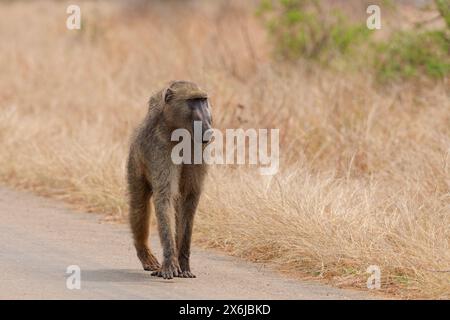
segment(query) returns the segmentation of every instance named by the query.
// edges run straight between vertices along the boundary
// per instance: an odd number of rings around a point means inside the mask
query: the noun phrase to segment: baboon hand
[[[178,276],[182,278],[196,278],[196,276],[191,272],[189,262],[189,258],[186,258],[182,256],[180,257],[179,258],[179,262],[181,269],[181,271]]]
[[[185,278],[196,278],[196,276],[190,271],[184,270],[186,271],[181,271],[178,276],[178,277]]]
[[[161,277],[165,279],[172,279],[173,277],[177,277],[181,274],[181,269],[177,260],[175,259],[166,259],[168,260],[164,260],[162,267],[157,271],[153,272],[152,275],[153,276]]]

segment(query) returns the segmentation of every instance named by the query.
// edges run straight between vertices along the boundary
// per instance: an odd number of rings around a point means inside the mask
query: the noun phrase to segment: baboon
[[[174,164],[171,158],[171,153],[175,142],[171,141],[171,135],[174,129],[187,129],[194,138],[194,121],[201,121],[202,137],[200,142],[204,147],[209,141],[212,118],[207,94],[194,83],[186,81],[173,81],[164,89],[158,92],[150,98],[148,112],[144,120],[134,133],[131,143],[127,167],[127,174],[129,197],[129,219],[137,255],[141,262],[144,270],[153,271],[152,275],[169,279],[176,277],[195,278],[190,269],[190,253],[191,239],[194,217],[202,189],[203,183],[207,170],[206,164]],[[155,210],[159,235],[163,251],[163,261],[161,266],[148,245],[150,214],[150,206],[149,202],[152,197]],[[176,221],[173,229],[173,217]]]

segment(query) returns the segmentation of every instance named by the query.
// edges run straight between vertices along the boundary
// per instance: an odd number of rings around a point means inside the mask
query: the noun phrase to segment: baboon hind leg
[[[191,272],[190,265],[190,250],[194,219],[195,214],[199,200],[199,194],[192,193],[179,200],[181,201],[177,204],[176,227],[176,231],[177,229],[176,238],[179,264],[181,269],[180,277],[191,278],[197,277]]]
[[[149,201],[152,194],[151,188],[144,178],[137,178],[129,184],[130,200],[130,207],[129,218],[134,240],[134,244],[136,249],[137,255],[141,262],[144,270],[149,271],[159,270],[160,266],[159,262],[153,254],[148,244],[150,221],[150,205]]]
[[[151,275],[161,277],[165,279],[171,279],[178,276],[181,271],[178,262],[176,254],[175,240],[173,236],[172,226],[172,222],[171,222],[174,211],[170,184],[167,184],[165,188],[155,192],[154,199],[157,221],[158,219],[158,229],[163,250],[163,254],[164,258],[160,270],[156,271]]]

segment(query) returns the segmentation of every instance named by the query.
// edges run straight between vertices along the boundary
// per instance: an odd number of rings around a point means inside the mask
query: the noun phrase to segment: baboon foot
[[[148,248],[144,248],[140,249],[137,249],[137,254],[142,264],[144,270],[147,271],[153,271],[157,270],[161,268],[161,266],[157,259]]]
[[[176,260],[173,259],[168,261],[164,261],[162,267],[158,270],[152,273],[152,276],[163,277],[161,278],[167,279],[171,279],[174,277],[178,277],[181,272],[180,266]]]

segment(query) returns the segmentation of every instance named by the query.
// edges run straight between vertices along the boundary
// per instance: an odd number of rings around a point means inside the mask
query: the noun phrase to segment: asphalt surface
[[[176,278],[172,280],[165,280],[151,276],[149,272],[143,271],[135,253],[127,226],[120,224],[100,223],[101,215],[69,211],[63,203],[0,187],[0,299],[364,299],[369,297],[363,292],[339,289],[313,282],[307,282],[291,279],[273,271],[263,265],[250,263],[212,251],[193,248],[191,267],[197,278],[193,279]],[[67,268],[72,265],[78,266],[80,270],[80,289],[68,289],[67,284],[68,277],[73,281],[74,274],[66,274]],[[158,257],[162,257],[158,241],[155,236],[152,240],[152,247]],[[75,283],[69,280],[69,286]]]

